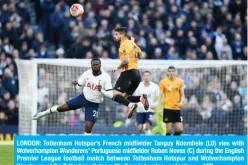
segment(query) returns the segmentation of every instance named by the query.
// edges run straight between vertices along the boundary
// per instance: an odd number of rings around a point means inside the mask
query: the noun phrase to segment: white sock
[[[91,134],[93,133],[88,133],[84,132],[84,135],[87,136],[93,135]]]
[[[51,108],[47,110],[51,111],[52,113],[57,112],[59,111],[57,111],[58,105],[56,105]],[[52,110],[50,110],[50,109],[51,109]]]
[[[39,112],[38,117],[39,115],[39,118],[47,115],[51,113],[58,112],[57,109],[58,106],[53,106],[52,108],[48,109],[45,111]]]
[[[145,134],[147,135],[151,135],[151,130],[149,129],[150,130],[145,130]]]

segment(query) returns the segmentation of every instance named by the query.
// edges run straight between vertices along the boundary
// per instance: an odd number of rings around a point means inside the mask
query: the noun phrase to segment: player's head
[[[176,75],[176,68],[173,66],[169,66],[167,70],[167,74],[169,78],[174,78]]]
[[[113,37],[115,41],[120,42],[122,38],[127,37],[127,32],[128,34],[127,28],[123,27],[117,27],[114,31]]]
[[[101,66],[101,62],[100,59],[96,58],[93,58],[91,61],[91,67],[93,71],[93,72],[97,72],[100,71]]]
[[[151,72],[149,71],[144,71],[142,75],[143,75],[143,80],[145,83],[149,83],[151,80]]]

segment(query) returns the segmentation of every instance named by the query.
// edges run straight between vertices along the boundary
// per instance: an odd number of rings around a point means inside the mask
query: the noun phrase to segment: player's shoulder
[[[182,79],[179,77],[176,78],[177,82],[182,83],[184,83],[183,79]]]
[[[120,49],[123,48],[128,48],[132,46],[132,41],[130,40],[127,40],[123,41],[120,45]]]
[[[111,79],[110,75],[104,70],[100,70],[102,71],[102,77],[106,79]]]
[[[107,76],[105,75],[109,76],[109,73],[108,75],[107,71],[101,69],[102,75]]]
[[[166,77],[162,79],[161,78],[160,83],[166,83],[168,80],[168,78]]]
[[[158,86],[155,82],[151,81],[151,83],[150,81],[151,87],[157,87]]]
[[[88,75],[92,75],[92,69],[89,69],[87,70],[82,74]]]

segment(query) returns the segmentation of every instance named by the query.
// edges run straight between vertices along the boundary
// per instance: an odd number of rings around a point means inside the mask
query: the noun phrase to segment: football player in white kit
[[[65,104],[61,105],[56,105],[45,111],[41,112],[39,112],[33,116],[33,120],[36,120],[52,113],[59,112],[64,112],[72,110],[75,110],[84,107],[85,109],[85,121],[86,121],[85,125],[84,134],[89,135],[91,134],[92,130],[93,127],[98,117],[98,114],[99,104],[103,102],[104,99],[103,94],[107,97],[113,97],[113,91],[110,91],[112,88],[111,78],[110,78],[109,74],[102,70],[101,69],[101,61],[96,58],[91,60],[91,69],[88,70],[83,73],[78,80],[79,81],[73,81],[72,83],[75,87],[77,90],[83,88],[83,93],[67,101],[66,102]]]
[[[143,74],[143,82],[140,83],[136,91],[135,90],[135,95],[139,95],[146,94],[150,105],[148,110],[145,110],[143,105],[142,103],[138,103],[137,113],[136,116],[137,128],[139,133],[140,133],[144,130],[147,135],[151,134],[151,132],[150,128],[152,124],[152,120],[151,120],[154,114],[154,109],[158,106],[158,102],[157,99],[159,95],[159,86],[155,83],[151,81],[152,77],[151,76],[151,72],[149,71],[144,71]]]

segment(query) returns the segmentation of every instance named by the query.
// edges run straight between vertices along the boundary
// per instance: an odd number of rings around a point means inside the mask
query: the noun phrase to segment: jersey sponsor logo
[[[98,86],[92,83],[88,82],[86,86],[92,90],[98,90]]]

